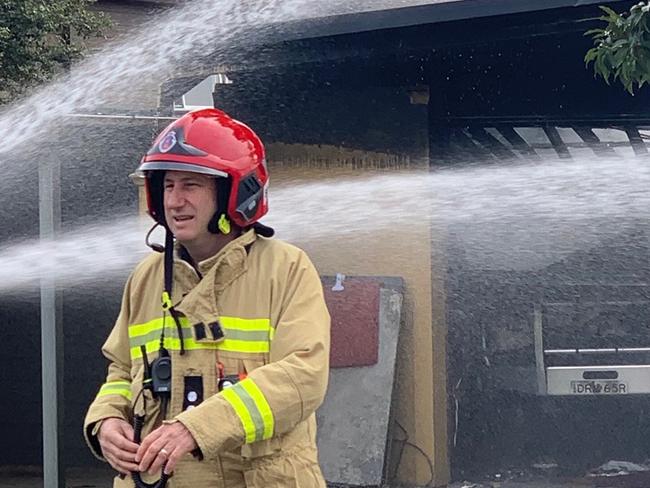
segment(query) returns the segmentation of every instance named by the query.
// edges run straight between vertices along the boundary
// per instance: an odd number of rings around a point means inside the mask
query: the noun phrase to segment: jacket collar
[[[217,254],[198,263],[197,267],[202,276],[206,276],[216,265],[221,265],[225,262],[232,264],[241,257],[245,260],[247,252],[246,248],[252,244],[256,239],[257,236],[255,231],[251,229],[245,232],[241,235],[224,246]]]
[[[177,297],[176,309],[186,315],[192,323],[200,323],[209,324],[218,320],[219,313],[216,307],[218,294],[222,291],[247,270],[247,248],[257,240],[256,230],[250,229],[240,236],[223,247],[217,254],[197,264],[198,270],[203,277],[190,291],[183,297]],[[180,281],[185,281],[181,276],[186,275],[189,264],[178,257],[175,262],[175,285],[177,275]],[[188,284],[178,283],[180,288],[188,288]]]

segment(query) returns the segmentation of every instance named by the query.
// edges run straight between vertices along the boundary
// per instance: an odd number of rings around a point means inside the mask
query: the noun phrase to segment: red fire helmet
[[[250,226],[268,212],[268,173],[265,158],[265,152],[262,142],[252,129],[217,109],[201,109],[186,114],[169,125],[157,138],[151,148],[143,158],[138,169],[146,175],[145,184],[149,214],[159,223],[165,226],[162,179],[155,176],[170,170],[195,172],[228,179],[231,187],[226,210],[228,218],[241,227]]]

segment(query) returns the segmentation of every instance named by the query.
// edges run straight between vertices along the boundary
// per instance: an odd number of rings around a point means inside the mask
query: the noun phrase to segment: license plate
[[[602,394],[609,394],[613,395],[622,394],[626,394],[629,392],[627,384],[619,381],[605,380],[583,380],[579,381],[571,381],[571,390],[573,394],[579,395]]]

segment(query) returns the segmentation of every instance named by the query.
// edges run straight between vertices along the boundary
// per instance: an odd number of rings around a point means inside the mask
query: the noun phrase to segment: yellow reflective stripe
[[[129,325],[128,330],[129,336],[130,338],[146,334],[156,330],[160,330],[162,328],[163,318],[158,318],[143,324],[139,324]]]
[[[245,443],[249,444],[255,441],[256,435],[256,430],[255,425],[247,408],[241,398],[233,391],[233,387],[229,387],[221,392],[221,396],[230,403],[242,423],[245,434]]]
[[[223,316],[219,319],[225,335],[225,340],[219,344],[218,349],[233,352],[256,353],[268,353],[270,350],[269,342],[272,329],[269,319],[247,319],[236,317]],[[232,338],[229,339],[229,333]]]
[[[165,337],[163,345],[167,350],[180,350],[180,339],[171,337]],[[145,346],[147,354],[159,351],[160,346],[160,338],[146,342]],[[132,359],[138,359],[142,357],[142,352],[139,344],[138,346],[132,347],[130,351]],[[204,349],[216,349],[216,343],[206,343]],[[185,349],[189,349],[189,338],[185,342]]]
[[[157,318],[142,324],[137,324],[129,325],[128,329],[129,337],[133,339],[139,336],[143,336],[155,332],[161,333],[164,325],[168,327],[173,326],[174,330],[176,327],[173,317],[168,316],[164,318],[163,317]],[[181,327],[189,329],[189,323],[186,317],[180,317]]]
[[[268,341],[260,341],[256,342],[237,340],[230,340],[226,339],[220,343],[210,342],[198,342],[190,337],[186,337],[184,341],[185,350],[217,350],[233,352],[254,353],[268,353],[270,349]],[[165,337],[164,342],[164,347],[171,351],[180,351],[180,339],[172,337]],[[160,346],[160,340],[157,338],[144,344],[148,354],[158,351]],[[142,357],[142,353],[140,345],[130,348],[131,359],[138,359]]]
[[[246,378],[248,379],[243,380],[234,386],[239,386],[247,392],[253,400],[259,412],[263,426],[261,439],[257,440],[265,440],[271,438],[274,432],[274,420],[273,413],[264,395],[257,385],[255,384],[253,380]]]
[[[252,379],[247,378],[230,387],[225,389],[222,394],[227,401],[232,405],[241,421],[246,435],[246,444],[271,438],[274,432],[274,418],[270,407],[262,392]]]
[[[102,390],[98,393],[97,398],[98,398],[110,395],[119,395],[129,400],[132,398],[130,389],[117,389],[113,390]]]
[[[223,328],[238,331],[259,331],[268,332],[272,329],[269,319],[247,319],[236,317],[231,317],[226,316],[218,318]],[[161,317],[142,324],[134,324],[129,326],[129,337],[134,338],[138,336],[146,335],[155,331],[162,331],[164,322],[167,325],[174,324],[173,318],[169,317],[164,319]],[[183,328],[191,328],[186,317],[180,317],[181,324]]]
[[[100,389],[97,395],[97,398],[109,395],[119,395],[124,397],[129,400],[131,399],[131,382],[123,381],[106,382]]]
[[[208,341],[195,341],[192,336],[191,328],[186,317],[181,317],[181,324],[185,340],[185,350],[218,350],[245,353],[268,353],[270,349],[270,340],[274,332],[269,319],[245,319],[237,317],[221,317],[220,321],[226,337],[223,341],[216,343]],[[177,329],[171,317],[161,317],[142,324],[130,325],[128,330],[131,348],[131,355],[132,359],[142,358],[141,346],[145,345],[148,354],[158,350],[160,343],[160,335],[164,326],[165,330],[164,346],[170,350],[180,350],[180,342]]]
[[[115,381],[112,381],[104,383],[103,387],[108,386],[115,386],[119,385],[124,386],[130,386],[131,384],[131,382],[124,380],[119,380]]]
[[[269,342],[267,341],[255,341],[235,340],[225,339],[225,340],[217,344],[217,349],[225,351],[251,353],[266,353],[270,351]],[[195,343],[198,349],[202,348],[202,343]]]
[[[246,319],[235,317],[222,316],[219,320],[222,326],[226,329],[230,329],[244,331],[269,331],[270,327],[270,319]]]

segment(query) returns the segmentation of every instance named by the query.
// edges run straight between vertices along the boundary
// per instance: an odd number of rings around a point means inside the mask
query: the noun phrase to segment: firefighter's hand
[[[198,448],[198,446],[190,431],[181,423],[177,421],[170,423],[165,423],[144,438],[136,454],[136,462],[139,462],[139,469],[142,473],[146,471],[152,474],[157,472],[165,465],[164,473],[168,474],[172,473],[177,463],[182,457]]]
[[[98,440],[104,457],[113,468],[122,474],[127,475],[131,472],[138,471],[138,465],[135,460],[138,445],[133,442],[134,436],[133,428],[129,423],[122,419],[116,418],[108,418],[103,420],[97,435]]]

